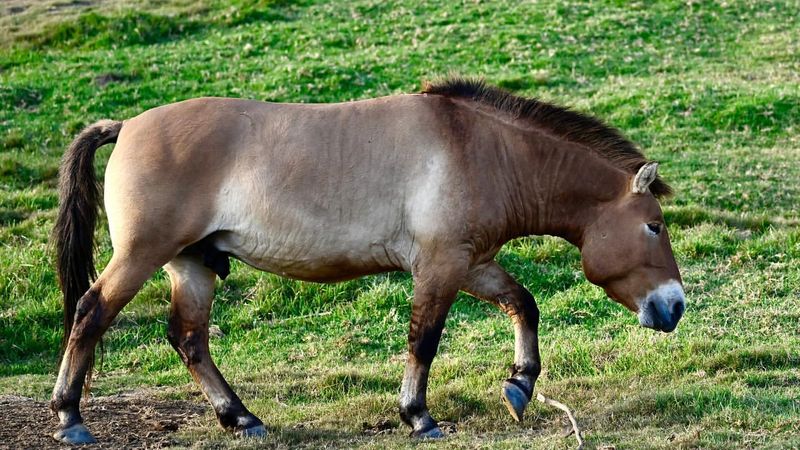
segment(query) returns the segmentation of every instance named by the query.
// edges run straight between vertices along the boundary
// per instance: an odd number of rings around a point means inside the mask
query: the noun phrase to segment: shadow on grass
[[[0,226],[13,225],[18,223],[24,220],[28,215],[15,210],[0,209]]]
[[[31,110],[36,108],[40,104],[48,92],[28,86],[5,86],[0,86],[0,103],[10,106],[16,109],[20,109]],[[16,147],[15,142],[10,142],[7,138],[3,145],[7,148],[12,148]]]
[[[437,390],[428,401],[429,405],[434,405],[437,411],[441,411],[439,421],[453,422],[457,424],[465,421],[471,417],[482,415],[488,410],[488,406],[485,400],[464,389],[452,389],[446,388]]]
[[[671,226],[689,227],[705,223],[719,224],[742,230],[748,230],[761,233],[769,228],[785,228],[798,226],[799,222],[795,220],[786,220],[764,216],[757,216],[721,210],[716,210],[698,206],[683,206],[679,207],[671,206],[664,209],[664,216],[667,224]]]
[[[298,424],[292,427],[274,428],[268,427],[269,434],[267,440],[263,441],[254,440],[250,441],[236,441],[236,448],[294,448],[298,447],[309,448],[330,448],[332,443],[341,443],[352,442],[366,437],[364,434],[358,433],[326,428],[320,428],[310,425],[302,424]]]
[[[758,370],[756,371],[750,371],[743,374],[737,373],[729,375],[734,380],[742,380],[748,386],[754,388],[770,389],[781,388],[789,388],[791,387],[800,388],[800,374],[786,371],[768,371]]]
[[[722,413],[727,415],[747,417],[751,420],[761,420],[783,414],[788,415],[796,408],[796,402],[785,396],[775,395],[762,391],[757,391],[743,394],[735,393],[726,386],[697,386],[660,390],[653,392],[643,392],[605,410],[602,420],[621,424],[635,420],[630,418],[646,418],[648,425],[655,426],[690,425],[695,424],[704,417],[715,416]]]
[[[326,374],[322,374],[294,381],[290,381],[284,395],[286,401],[293,404],[305,404],[336,401],[353,396],[355,394],[383,394],[396,392],[399,385],[399,379],[381,376],[359,374],[353,370]]]
[[[51,164],[47,161],[39,160],[32,163],[34,164],[24,164],[18,161],[18,156],[12,153],[0,159],[0,176],[4,181],[4,183],[14,189],[21,190],[39,184],[44,184],[47,186],[55,186],[57,181],[58,171],[57,164]]]
[[[738,349],[721,354],[705,362],[706,370],[713,374],[714,373],[725,371],[739,371],[751,369],[765,370],[774,369],[788,369],[800,367],[800,354],[790,352],[788,348],[781,348],[758,347],[754,348]]]

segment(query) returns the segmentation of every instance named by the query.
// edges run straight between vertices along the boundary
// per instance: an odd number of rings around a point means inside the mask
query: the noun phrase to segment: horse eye
[[[655,235],[658,235],[661,231],[661,224],[659,223],[654,222],[652,223],[647,223],[647,227],[649,231]]]

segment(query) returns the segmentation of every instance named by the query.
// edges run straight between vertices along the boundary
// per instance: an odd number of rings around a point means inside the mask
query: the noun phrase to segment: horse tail
[[[56,250],[56,268],[64,304],[64,315],[63,319],[64,331],[61,347],[62,356],[69,340],[78,302],[83,295],[90,289],[90,284],[96,277],[93,254],[94,246],[93,237],[99,206],[99,188],[93,164],[96,151],[100,146],[116,141],[123,124],[121,121],[102,120],[84,129],[71,144],[63,157],[59,172],[59,209],[52,235]],[[93,359],[87,375],[90,376]]]

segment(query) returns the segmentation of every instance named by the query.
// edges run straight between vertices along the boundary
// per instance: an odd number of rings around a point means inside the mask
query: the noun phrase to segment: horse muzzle
[[[641,304],[638,316],[640,324],[644,327],[666,332],[670,332],[675,329],[685,310],[685,298],[683,289],[681,285],[678,281],[672,280],[661,285],[653,291],[649,292]]]

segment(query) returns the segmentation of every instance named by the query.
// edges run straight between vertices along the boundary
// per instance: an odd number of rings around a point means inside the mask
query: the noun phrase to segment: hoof
[[[415,438],[422,439],[437,439],[444,438],[445,434],[442,431],[438,426],[434,426],[434,427],[422,432],[418,431],[413,431],[411,435]]]
[[[95,439],[88,430],[82,423],[77,423],[65,429],[59,429],[52,435],[56,440],[69,445],[76,445],[96,443]]]
[[[516,422],[521,422],[523,419],[525,409],[530,400],[526,393],[518,386],[508,381],[505,381],[502,386],[502,401]]]
[[[262,425],[257,425],[244,429],[235,431],[236,436],[240,438],[259,438],[264,437],[268,434],[266,428]]]

